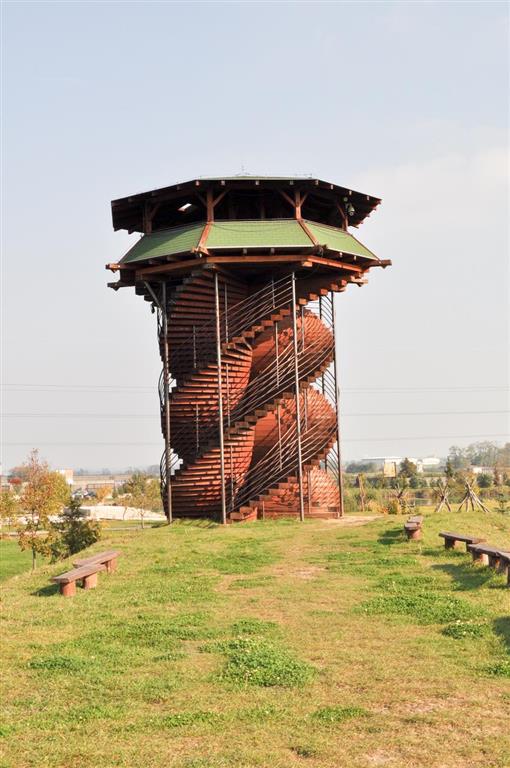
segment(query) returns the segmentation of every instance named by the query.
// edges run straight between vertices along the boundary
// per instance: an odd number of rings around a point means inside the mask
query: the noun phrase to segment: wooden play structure
[[[339,373],[335,342],[339,332],[334,295],[365,283],[370,268],[387,266],[347,230],[358,225],[380,204],[377,198],[313,178],[269,178],[244,176],[198,179],[112,201],[113,227],[143,235],[120,261],[106,266],[119,276],[109,286],[116,290],[130,286],[150,304],[157,317],[157,335],[163,366],[159,384],[161,419],[165,448],[161,462],[162,495],[168,521],[176,517],[210,517],[225,523],[284,515],[332,517],[343,515],[340,442]]]
[[[473,486],[473,484],[466,480],[465,485],[465,494],[458,508],[458,512],[461,512],[465,505],[466,513],[468,510],[470,505],[473,512],[478,508],[487,513],[489,513],[489,511],[475,492]]]

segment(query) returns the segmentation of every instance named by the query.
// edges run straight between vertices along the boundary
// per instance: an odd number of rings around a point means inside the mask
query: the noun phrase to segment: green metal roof
[[[305,224],[320,244],[331,250],[378,260],[378,257],[361,243],[357,239],[347,232],[338,228],[306,220]]]
[[[129,263],[137,261],[143,261],[176,254],[188,252],[197,247],[205,224],[201,222],[156,232],[142,237],[128,252],[122,259],[120,263]]]
[[[296,219],[281,219],[279,220],[223,220],[213,222],[203,244],[205,248],[222,250],[227,249],[234,250],[264,248],[311,248],[316,245]],[[190,252],[197,247],[206,226],[204,221],[159,231],[143,236],[128,252],[121,260],[122,264],[145,261]],[[349,233],[335,227],[307,220],[303,223],[319,244],[329,250],[374,260],[379,258]]]
[[[311,241],[296,219],[287,220],[255,220],[216,221],[211,226],[206,243],[206,248],[231,248],[310,247]]]

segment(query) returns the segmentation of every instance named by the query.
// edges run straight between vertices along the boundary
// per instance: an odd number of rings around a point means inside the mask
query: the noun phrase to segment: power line
[[[100,385],[78,384],[4,384],[3,387],[13,391],[40,392],[62,392],[66,391],[73,392],[123,392],[127,394],[139,394],[148,393],[155,394],[157,390],[156,386],[136,385],[124,385],[108,384]],[[400,386],[390,387],[375,386],[343,387],[342,392],[375,393],[431,392],[440,392],[509,391],[510,385],[473,385],[426,387],[404,387]]]
[[[384,437],[369,437],[343,438],[341,442],[388,442],[413,440],[474,439],[503,438],[508,440],[510,436],[507,434],[488,434],[469,435],[443,435]],[[37,441],[39,445],[54,446],[82,446],[86,447],[111,446],[161,446],[162,442],[142,442],[138,441],[130,442],[125,441],[119,442],[85,442],[81,441],[77,442],[55,442]],[[29,442],[7,442],[3,445],[10,446],[33,446],[35,441]]]
[[[70,418],[103,419],[160,419],[160,415],[156,413],[148,414],[132,414],[134,413],[120,414],[90,413],[40,412],[11,412],[2,414],[6,418]],[[509,409],[502,410],[455,411],[401,412],[349,412],[343,413],[344,417],[360,416],[364,417],[425,416],[472,415],[493,415],[506,414],[510,413]]]

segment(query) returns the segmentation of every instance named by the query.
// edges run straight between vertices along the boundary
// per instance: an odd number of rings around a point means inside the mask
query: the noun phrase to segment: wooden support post
[[[216,334],[216,343],[218,378],[218,409],[219,429],[220,451],[220,466],[221,488],[221,523],[226,524],[225,471],[224,439],[223,416],[222,380],[221,359],[221,342],[220,319],[219,284],[218,272],[216,270],[214,275],[215,295]]]
[[[337,343],[337,338],[338,320],[336,316],[336,312],[333,292],[331,292],[332,325],[334,345],[334,366],[335,394],[337,438],[338,472],[339,508],[339,517],[343,517],[344,511],[343,488],[343,482],[341,466],[341,449],[340,410],[340,395],[339,372],[339,365]]]
[[[207,220],[208,224],[214,220],[214,202],[212,189],[208,189],[206,193],[206,198]]]
[[[164,404],[165,426],[165,469],[166,491],[166,514],[168,523],[172,523],[172,505],[171,482],[171,450],[170,431],[171,427],[170,418],[170,382],[169,359],[168,330],[167,295],[166,286],[166,282],[163,282],[162,289],[162,306],[160,310],[163,315],[163,330],[164,342],[163,346],[164,366]]]
[[[98,574],[97,572],[87,576],[83,578],[82,583],[83,589],[87,590],[88,589],[92,589],[97,587],[98,579]]]
[[[277,391],[278,393],[280,380],[279,379],[279,351],[278,328],[278,322],[276,321],[274,325],[275,358],[276,360],[276,377]],[[280,402],[278,402],[276,412],[277,418],[278,438],[280,471],[282,468],[281,438],[281,419]],[[273,300],[273,306],[274,304],[274,298]],[[274,285],[273,290],[274,292]]]
[[[299,498],[299,512],[300,520],[304,521],[303,475],[302,468],[301,424],[300,403],[299,373],[298,350],[297,310],[296,301],[295,272],[292,272],[292,311],[293,333],[294,366],[295,382],[296,423],[297,450],[298,470]]]

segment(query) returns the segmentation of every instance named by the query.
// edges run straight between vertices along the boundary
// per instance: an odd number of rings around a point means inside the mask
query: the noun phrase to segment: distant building
[[[73,469],[57,469],[56,471],[64,477],[68,485],[72,486],[74,481],[74,473]]]
[[[386,457],[371,457],[366,459],[366,462],[374,464],[377,469],[382,470],[384,477],[396,477],[400,468],[400,465],[405,457],[401,456],[388,456]],[[416,467],[419,474],[429,470],[435,469],[441,465],[441,459],[434,457],[427,457],[420,459],[409,456],[407,457]]]

